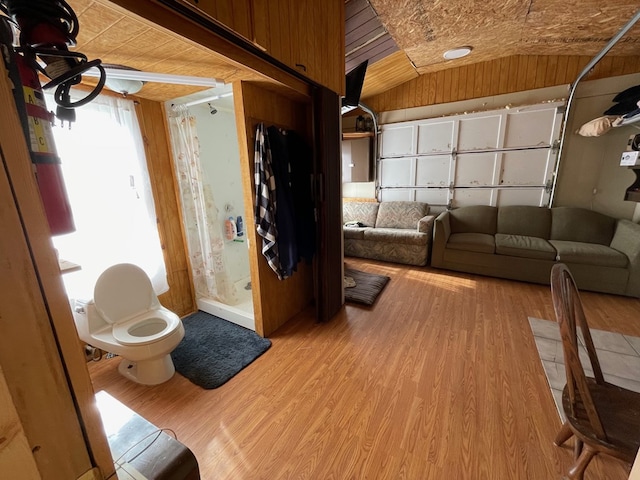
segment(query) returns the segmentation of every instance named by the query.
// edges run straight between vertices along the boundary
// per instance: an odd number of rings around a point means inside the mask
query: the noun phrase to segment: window
[[[165,267],[156,222],[156,218],[142,141],[132,100],[101,96],[77,110],[77,120],[70,128],[57,126],[53,129],[58,153],[62,160],[62,170],[76,227],[75,233],[53,237],[53,243],[61,258],[81,265],[81,270],[63,276],[68,295],[74,298],[92,298],[95,281],[102,271],[116,263],[133,263],[143,268],[152,280],[156,294],[168,290]],[[50,108],[54,105],[52,98],[48,96],[47,101]]]

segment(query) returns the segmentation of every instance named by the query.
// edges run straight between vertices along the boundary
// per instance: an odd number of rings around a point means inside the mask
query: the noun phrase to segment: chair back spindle
[[[586,375],[579,354],[580,349],[577,328],[579,327],[582,335],[582,339],[587,352],[590,366],[594,374],[596,384],[604,384],[604,379],[582,305],[578,289],[570,272],[565,264],[555,264],[551,273],[551,289],[554,308],[559,326],[562,340],[568,389],[571,402],[571,415],[578,417],[586,415],[594,433],[602,440],[606,440],[607,436],[593,400]]]

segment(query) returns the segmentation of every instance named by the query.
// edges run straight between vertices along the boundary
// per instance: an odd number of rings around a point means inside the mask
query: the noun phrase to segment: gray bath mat
[[[215,316],[200,311],[183,319],[185,334],[184,338],[171,355],[177,372],[204,389],[216,389],[225,383],[267,350],[271,345],[271,341],[261,337],[254,332],[250,330]]]

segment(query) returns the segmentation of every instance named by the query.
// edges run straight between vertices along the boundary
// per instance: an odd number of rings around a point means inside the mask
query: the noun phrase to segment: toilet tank
[[[93,301],[93,300],[71,299],[71,304],[74,320],[79,338],[90,344],[91,336],[91,332],[95,332],[108,326],[108,325],[99,314]]]

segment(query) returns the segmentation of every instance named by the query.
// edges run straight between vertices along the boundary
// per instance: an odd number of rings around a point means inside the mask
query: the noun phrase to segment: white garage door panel
[[[552,144],[556,133],[556,107],[544,110],[534,111],[525,111],[509,113],[506,125],[504,147],[516,147],[546,145]]]
[[[452,203],[452,207],[456,208],[464,206],[477,205],[492,205],[492,199],[493,189],[456,189],[453,196]]]
[[[494,185],[494,179],[496,168],[496,164],[499,154],[495,153],[478,153],[474,154],[462,154],[458,155],[456,160],[455,175],[454,181],[456,186],[477,186]]]
[[[448,189],[418,189],[415,193],[415,200],[418,201],[425,202],[431,205],[447,205],[448,201]]]
[[[552,172],[549,171],[549,149],[532,150],[505,152],[502,159],[502,166],[501,185],[544,185]]]
[[[489,115],[468,119],[462,118],[459,123],[459,131],[457,151],[484,150],[494,149],[499,147],[502,115]]]
[[[405,126],[385,128],[381,136],[381,156],[385,157],[405,155],[415,154],[416,149],[415,132],[415,126],[413,124]]]
[[[431,123],[418,125],[418,136],[417,153],[426,155],[439,152],[451,152],[453,147],[454,137],[454,128],[455,124],[452,120],[445,122]]]
[[[542,205],[543,199],[545,193],[544,189],[521,189],[511,188],[509,189],[503,189],[498,191],[497,205],[519,205],[538,206]]]
[[[427,186],[448,186],[450,183],[450,172],[451,158],[448,154],[447,156],[442,155],[438,156],[418,157],[416,167],[416,185]]]
[[[420,120],[381,126],[381,157],[378,170],[379,197],[385,199],[406,199],[413,197],[432,204],[446,206],[519,204],[526,205],[547,205],[550,195],[543,187],[552,180],[558,153],[552,148],[559,136],[562,115],[559,111],[564,102],[549,102],[543,104]]]
[[[391,159],[385,159],[380,162],[381,186],[385,187],[390,186],[405,186],[414,185],[415,158],[393,158]]]
[[[414,201],[414,189],[392,189],[385,189],[381,191],[380,198],[381,201]]]

